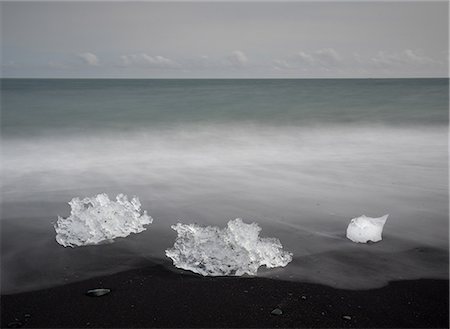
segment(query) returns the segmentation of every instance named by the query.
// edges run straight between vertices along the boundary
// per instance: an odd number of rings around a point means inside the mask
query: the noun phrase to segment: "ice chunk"
[[[348,226],[346,235],[348,239],[358,243],[367,243],[368,241],[377,242],[382,240],[382,234],[383,228],[386,222],[389,215],[386,215],[378,218],[374,218],[368,217],[364,215],[360,217],[353,218]]]
[[[292,254],[282,250],[282,246],[279,240],[275,238],[260,238],[258,233],[262,230],[256,223],[246,224],[240,219],[229,221],[226,228],[222,229],[210,226],[204,227],[193,224],[177,224],[170,227],[179,233],[172,249],[166,249],[166,255],[173,260],[173,264],[177,267],[206,276],[240,276],[244,274],[256,275],[258,268],[263,265],[269,268],[286,266],[292,259]]]
[[[146,229],[144,225],[152,223],[153,219],[147,215],[147,211],[140,212],[141,204],[138,198],[134,196],[129,202],[127,196],[120,194],[116,196],[116,201],[110,200],[107,194],[100,194],[95,197],[82,199],[74,198],[68,203],[71,207],[71,213],[69,217],[65,218],[59,216],[55,225],[56,235],[56,241],[65,247],[69,246],[71,247],[96,244],[119,237],[125,237],[132,233],[139,233]]]

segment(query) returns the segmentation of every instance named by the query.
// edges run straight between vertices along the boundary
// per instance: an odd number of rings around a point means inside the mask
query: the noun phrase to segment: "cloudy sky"
[[[1,2],[2,54],[2,77],[91,77],[154,78],[242,78],[379,77],[448,77],[448,5],[447,1],[433,2],[333,2],[21,2]]]

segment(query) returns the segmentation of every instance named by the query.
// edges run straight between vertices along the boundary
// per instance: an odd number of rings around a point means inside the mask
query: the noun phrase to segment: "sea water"
[[[173,246],[177,235],[170,227],[178,223],[208,225],[224,228],[230,220],[241,218],[247,223],[256,222],[262,229],[260,236],[278,238],[285,250],[293,254],[293,261],[281,269],[258,269],[258,275],[275,279],[314,282],[347,289],[364,289],[382,286],[391,280],[448,277],[448,79],[190,80],[3,79],[1,87],[1,144],[2,166],[1,245],[2,294],[43,288],[158,262],[170,269],[174,268],[164,251]],[[66,249],[56,242],[54,225],[59,217],[69,217],[72,197],[92,197],[101,193],[114,197],[121,193],[139,198],[142,206],[154,220],[146,231],[117,239],[114,243]],[[344,237],[350,219],[364,215],[377,218],[388,213],[390,217],[384,228],[382,241],[368,245],[356,244]]]

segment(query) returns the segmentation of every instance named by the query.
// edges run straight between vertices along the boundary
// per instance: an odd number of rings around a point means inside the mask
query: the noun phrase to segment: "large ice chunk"
[[[269,268],[286,266],[292,259],[292,254],[282,250],[282,246],[279,240],[275,238],[260,238],[258,233],[262,230],[256,223],[246,224],[240,219],[229,221],[226,228],[222,229],[210,226],[204,227],[193,224],[184,224],[180,223],[170,226],[179,234],[172,249],[166,249],[166,255],[173,260],[173,264],[177,267],[206,276],[240,276],[244,274],[256,275],[258,268],[263,265]]]
[[[377,218],[373,218],[362,215],[361,217],[353,218],[349,224],[347,230],[346,237],[354,242],[361,243],[367,243],[368,241],[377,242],[382,240],[382,234],[383,228],[386,222],[389,215],[387,215]]]
[[[140,212],[141,204],[138,198],[134,196],[129,202],[126,195],[120,194],[116,196],[116,201],[110,200],[107,194],[100,194],[95,197],[81,199],[77,198],[73,198],[69,203],[71,207],[71,213],[69,217],[65,218],[59,216],[55,225],[56,235],[56,241],[65,247],[69,247],[97,244],[105,241],[109,241],[118,237],[125,237],[132,233],[139,233],[146,229],[144,225],[152,223],[153,219],[148,215],[146,211]]]

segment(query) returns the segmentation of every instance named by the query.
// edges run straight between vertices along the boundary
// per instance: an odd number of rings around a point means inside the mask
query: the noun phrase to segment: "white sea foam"
[[[80,191],[75,195],[92,195],[90,188],[107,187],[115,184],[125,187],[133,185],[174,185],[170,182],[185,183],[190,190],[197,188],[198,178],[190,179],[192,172],[202,174],[204,182],[211,181],[223,187],[230,181],[218,182],[219,177],[213,170],[218,167],[223,175],[231,173],[241,182],[247,182],[255,167],[262,168],[270,175],[275,172],[278,177],[281,166],[292,166],[299,175],[313,177],[315,181],[336,180],[340,185],[343,181],[360,186],[367,186],[375,181],[380,184],[390,184],[394,176],[397,185],[409,185],[428,189],[432,187],[447,190],[447,181],[441,178],[446,169],[447,133],[445,129],[422,129],[374,127],[313,127],[299,129],[295,127],[257,127],[241,124],[235,126],[212,124],[183,126],[178,129],[163,129],[147,131],[137,130],[124,135],[101,133],[59,137],[39,137],[31,139],[2,139],[2,202],[48,199],[48,192],[57,191],[57,195],[51,198],[71,198],[74,192],[70,191],[63,195],[68,189]],[[289,183],[296,179],[282,179]],[[105,189],[105,192],[114,193],[119,192]],[[428,168],[438,168],[439,173]],[[259,174],[258,181],[263,181]],[[297,185],[297,190],[304,185]]]
[[[107,194],[99,194],[95,197],[87,197],[83,199],[73,198],[69,203],[71,207],[71,213],[69,217],[65,218],[59,216],[55,225],[56,235],[56,241],[65,247],[70,247],[99,244],[104,241],[109,241],[119,237],[125,237],[132,233],[139,233],[146,229],[144,225],[152,223],[153,219],[147,215],[146,211],[141,212],[141,204],[138,198],[134,196],[129,202],[126,195],[120,194],[116,196],[116,201],[110,200]]]
[[[193,224],[185,224],[179,223],[171,227],[179,234],[173,248],[166,250],[166,255],[173,260],[174,266],[206,276],[240,276],[245,274],[256,275],[258,268],[264,265],[269,268],[286,266],[292,259],[292,254],[282,250],[282,246],[279,240],[275,238],[260,238],[258,233],[262,230],[256,223],[246,224],[240,219],[229,221],[226,228],[222,229],[210,226],[204,227]]]

